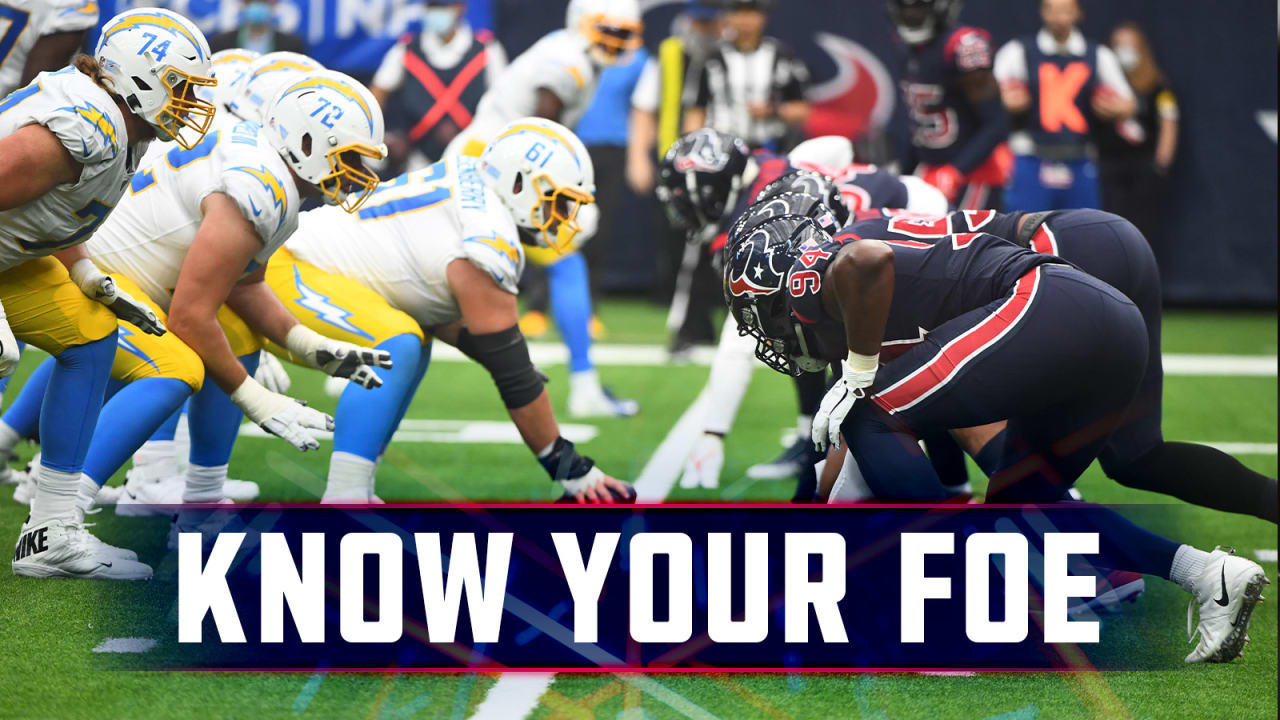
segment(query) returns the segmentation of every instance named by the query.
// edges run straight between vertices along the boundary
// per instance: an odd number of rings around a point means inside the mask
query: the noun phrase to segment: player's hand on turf
[[[680,486],[687,489],[700,487],[709,488],[717,488],[719,477],[724,464],[724,445],[722,436],[712,433],[703,433],[692,449],[685,463],[680,482]]]
[[[77,261],[69,270],[70,277],[86,296],[106,306],[121,319],[136,326],[144,332],[159,336],[165,334],[166,328],[150,307],[119,288],[111,277],[103,272],[88,258]]]
[[[842,361],[843,373],[841,378],[828,390],[812,423],[812,439],[817,450],[825,451],[828,446],[839,446],[841,439],[841,425],[857,400],[865,395],[865,389],[873,383],[875,376],[875,370],[857,372],[851,368],[848,360]]]
[[[267,350],[260,351],[258,370],[253,377],[267,389],[276,393],[287,393],[291,386],[291,378],[278,358]]]
[[[300,356],[310,365],[334,377],[346,378],[368,389],[382,386],[382,379],[373,371],[375,367],[388,369],[392,368],[392,357],[388,351],[365,347],[325,337],[299,324],[290,330],[286,339],[286,347],[296,355]]]
[[[318,442],[309,430],[333,431],[335,421],[328,414],[306,407],[302,401],[268,390],[251,377],[246,377],[242,384],[229,398],[244,412],[247,417],[268,432],[281,438],[303,451],[319,448]]]
[[[577,479],[560,481],[566,493],[560,501],[581,504],[627,504],[635,502],[636,494],[634,489],[630,484],[607,475],[598,468],[593,467],[586,475]]]
[[[2,306],[0,306],[0,378],[9,377],[16,369],[20,360],[20,349],[5,316]]]

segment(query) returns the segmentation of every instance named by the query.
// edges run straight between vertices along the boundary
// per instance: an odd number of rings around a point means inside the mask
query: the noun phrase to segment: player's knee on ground
[[[88,298],[71,280],[64,266],[53,257],[41,257],[26,262],[0,273],[0,298],[10,327],[16,338],[56,356],[68,348],[87,344],[107,337],[116,331],[117,317],[105,306]]]

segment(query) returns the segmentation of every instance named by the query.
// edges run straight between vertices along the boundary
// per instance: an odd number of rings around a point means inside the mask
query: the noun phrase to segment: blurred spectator
[[[276,29],[273,11],[275,0],[248,0],[242,6],[239,16],[239,24],[237,28],[208,37],[210,48],[213,52],[235,48],[241,48],[264,54],[271,52],[284,51],[306,54],[307,50],[305,41],[298,35],[281,32]]]
[[[1076,27],[1082,15],[1076,0],[1042,0],[1040,8],[1044,27],[1035,35],[1009,41],[996,55],[994,70],[1005,106],[1014,117],[1015,132],[1009,142],[1016,157],[1012,181],[1005,198],[1006,210],[1034,210],[1099,207],[1098,173],[1090,133],[1100,123],[1109,123],[1132,117],[1137,106],[1118,59],[1110,49],[1084,37]]]
[[[386,53],[371,83],[371,91],[385,111],[390,170],[415,169],[440,159],[449,143],[470,123],[481,97],[506,66],[506,53],[488,30],[473,31],[465,18],[466,2],[462,0],[429,0],[425,6],[422,29],[415,35],[407,34]]]
[[[1003,190],[1013,164],[1006,141],[1010,125],[992,72],[993,54],[988,31],[979,28],[954,25],[962,0],[888,0],[889,13],[900,38],[910,47],[906,71],[901,87],[909,113],[910,135],[917,175],[942,191],[949,203],[964,209],[1003,208]]]
[[[1136,96],[1137,114],[1131,119],[1101,128],[1097,137],[1102,186],[1102,208],[1130,219],[1151,241],[1158,232],[1159,198],[1167,174],[1175,158],[1178,140],[1179,113],[1177,100],[1156,62],[1147,38],[1135,22],[1124,22],[1113,30],[1110,43]]]
[[[722,29],[721,12],[707,0],[691,0],[673,25],[674,34],[660,44],[657,57],[648,60],[632,95],[626,172],[628,184],[635,193],[648,197],[654,187],[656,162],[681,134],[702,124],[700,115],[695,126],[685,111],[695,103],[704,64],[719,42]],[[689,241],[684,232],[672,227],[664,214],[654,212],[663,236],[659,251],[658,286],[655,294],[664,302],[675,295],[668,318],[668,328],[674,335],[671,348],[677,355],[686,353],[696,344],[711,344],[715,339],[710,310],[719,304],[719,285],[700,240]],[[677,276],[681,277],[679,294],[676,289]]]
[[[810,78],[809,71],[802,61],[782,42],[764,34],[767,21],[766,11],[771,4],[771,0],[727,0],[724,18],[727,40],[721,42],[705,63],[694,105],[687,112],[687,130],[705,125],[742,138],[752,147],[784,151],[799,138],[800,129],[809,115],[810,108],[804,97]]]
[[[88,31],[97,24],[99,17],[98,3],[94,0],[53,0],[27,5],[30,15],[25,19],[26,27],[19,26],[17,36],[4,56],[0,58],[0,98],[27,84],[40,72],[58,70],[66,66],[72,57],[81,47]]]

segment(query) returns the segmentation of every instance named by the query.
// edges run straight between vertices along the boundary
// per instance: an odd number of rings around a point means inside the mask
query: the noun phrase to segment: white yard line
[[[471,716],[471,720],[509,720],[527,717],[538,705],[539,698],[551,685],[555,677],[554,673],[503,673],[489,689],[484,699]]]
[[[1277,455],[1277,443],[1229,442],[1204,442],[1204,444],[1231,455]]]
[[[1277,355],[1235,355],[1166,353],[1163,357],[1165,374],[1180,376],[1244,376],[1277,377]],[[601,344],[592,346],[592,360],[598,366],[622,366],[663,367],[671,365],[667,349],[659,345],[621,344]],[[561,342],[534,342],[529,344],[531,356],[535,363],[546,365],[566,364],[568,351]],[[472,362],[453,347],[438,342],[432,353],[432,362]],[[696,347],[686,363],[698,366],[710,366],[715,354],[715,347]]]
[[[1255,551],[1255,557],[1259,562],[1276,563],[1278,559],[1278,553],[1277,549],[1260,549]]]
[[[677,481],[685,459],[698,435],[694,430],[704,421],[705,390],[691,403],[660,444],[633,483],[639,502],[655,502],[663,500]],[[502,673],[469,720],[510,720],[526,718],[539,707],[541,697],[554,681],[554,673]],[[629,675],[620,678],[652,695],[688,717],[709,720],[715,716],[649,678]],[[602,346],[598,345],[593,350],[593,358],[600,364],[596,353]],[[535,362],[547,362],[538,360],[535,353]],[[433,360],[439,356],[433,353]]]
[[[129,638],[107,638],[92,650],[96,653],[144,653],[155,647],[157,643],[157,639],[147,638],[127,637]]]

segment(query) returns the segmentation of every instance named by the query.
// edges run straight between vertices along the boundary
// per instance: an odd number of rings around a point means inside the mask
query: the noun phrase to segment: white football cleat
[[[16,485],[20,480],[19,471],[15,471],[8,463],[0,463],[0,485]]]
[[[1211,553],[1203,571],[1193,582],[1193,600],[1188,604],[1187,625],[1189,640],[1194,639],[1192,628],[1192,606],[1199,603],[1199,621],[1196,630],[1200,636],[1197,646],[1185,659],[1186,663],[1205,662],[1229,662],[1242,655],[1244,646],[1248,642],[1247,629],[1254,608],[1262,599],[1262,588],[1270,582],[1262,568],[1250,560],[1234,555],[1234,549],[1220,547]]]
[[[600,385],[593,389],[585,389],[571,390],[568,401],[568,411],[570,416],[576,418],[610,417],[619,418],[625,418],[635,416],[639,411],[639,405],[635,400],[618,398],[607,388]]]
[[[224,480],[223,489],[224,495],[229,499],[236,502],[250,502],[256,499],[260,492],[259,486],[256,482],[228,478]]]
[[[40,525],[25,526],[20,534],[11,566],[14,575],[43,578],[57,577],[120,580],[150,580],[153,570],[148,565],[105,551],[106,544],[90,535],[80,522],[69,519],[51,519]]]
[[[185,487],[185,479],[182,475],[155,480],[148,479],[142,474],[130,470],[127,474],[127,479],[115,505],[115,511],[117,515],[128,517],[142,517],[171,515],[173,511],[171,506],[182,504],[182,498]]]
[[[105,485],[100,487],[98,493],[94,499],[94,504],[97,506],[116,504],[123,493],[123,486],[109,486]]]
[[[103,554],[116,556],[128,561],[138,561],[138,556],[134,551],[112,545],[103,541],[87,531],[88,528],[93,526],[93,523],[86,523],[82,522],[82,527],[86,529],[87,542],[99,552]],[[89,511],[90,514],[95,514],[101,511],[100,509],[94,509]]]
[[[173,516],[167,541],[167,548],[172,551],[178,549],[178,541],[179,533],[201,533],[204,537],[219,532],[234,516],[220,509],[192,509],[180,511]],[[234,505],[233,501],[227,498],[223,498],[215,503],[203,503],[207,505]]]
[[[15,502],[29,506],[31,497],[35,495],[36,483],[36,474],[35,469],[39,466],[41,455],[38,451],[22,471],[14,471],[14,476],[17,486],[14,490],[13,498]]]

